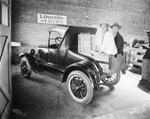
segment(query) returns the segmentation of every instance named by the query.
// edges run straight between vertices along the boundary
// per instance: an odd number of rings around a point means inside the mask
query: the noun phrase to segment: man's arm
[[[115,38],[115,42],[118,50],[120,48],[123,43],[124,45],[124,41],[122,36],[119,35]]]

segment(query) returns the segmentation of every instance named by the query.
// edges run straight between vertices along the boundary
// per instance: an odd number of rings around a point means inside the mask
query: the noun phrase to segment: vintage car
[[[95,35],[95,34],[97,30],[96,28],[88,27],[58,25],[52,27],[48,29],[49,35],[49,37],[46,45],[42,45],[38,46],[38,50],[34,49],[31,49],[29,53],[21,53],[20,56],[21,59],[20,64],[22,75],[26,78],[30,78],[32,71],[41,74],[48,76],[53,77],[56,79],[61,80],[61,82],[67,82],[67,88],[73,100],[80,104],[84,105],[89,103],[93,97],[93,93],[94,89],[98,89],[99,87],[102,83],[108,86],[112,86],[118,83],[120,79],[120,71],[124,72],[127,68],[126,58],[125,57],[125,53],[116,55],[117,56],[111,56],[113,55],[107,56],[107,60],[101,60],[101,55],[96,57],[92,55],[87,53],[83,53],[79,50],[80,48],[79,35],[84,34],[86,34],[90,36],[88,37]],[[108,72],[104,72],[103,69],[102,64],[106,64],[108,68]],[[42,43],[44,41],[41,41],[41,45]]]

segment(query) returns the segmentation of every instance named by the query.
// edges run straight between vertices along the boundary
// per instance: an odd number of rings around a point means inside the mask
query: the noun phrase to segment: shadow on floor
[[[53,78],[50,78],[33,73],[30,79],[26,79],[22,76],[18,66],[13,68],[12,79],[13,101],[13,109],[17,109],[12,114],[11,119],[119,119],[123,117],[126,119],[142,119],[141,116],[149,116],[150,112],[150,104],[149,102],[150,98],[148,94],[142,91],[136,87],[139,81],[138,77],[129,77],[134,74],[130,73],[130,75],[121,75],[122,79],[120,81],[115,87],[112,91],[108,86],[103,86],[98,90],[94,91],[94,95],[92,101],[88,105],[84,106],[76,103],[70,96],[68,92],[66,83],[61,83]],[[143,102],[146,106],[145,112],[141,114],[132,115],[128,113],[138,106],[143,104]]]
[[[134,68],[129,69],[130,72],[141,75],[142,71],[142,69],[140,68],[136,68],[132,67]]]

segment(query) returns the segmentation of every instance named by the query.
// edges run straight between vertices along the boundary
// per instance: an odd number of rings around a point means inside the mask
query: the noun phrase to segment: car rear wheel
[[[74,70],[76,71],[71,72],[67,78],[67,82],[68,90],[70,94],[74,101],[80,104],[84,105],[88,104],[91,100],[93,96],[93,90],[92,83],[87,75],[82,72],[78,70]]]
[[[22,75],[26,78],[30,78],[31,74],[31,67],[30,67],[28,59],[25,57],[24,56],[21,60],[20,65]]]
[[[116,85],[120,80],[121,76],[120,72],[118,72],[116,73],[111,76],[105,77],[107,78],[102,78],[101,80],[107,85]]]

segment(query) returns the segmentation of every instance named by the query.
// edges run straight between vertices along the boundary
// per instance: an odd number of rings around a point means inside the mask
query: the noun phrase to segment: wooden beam
[[[3,87],[1,80],[0,82],[0,92],[3,94],[7,101],[11,100],[10,99],[10,94],[6,88],[5,87],[4,85]]]
[[[9,117],[12,107],[12,96],[10,100],[8,103],[7,103],[5,108],[2,114],[1,115],[1,119],[9,119]]]

